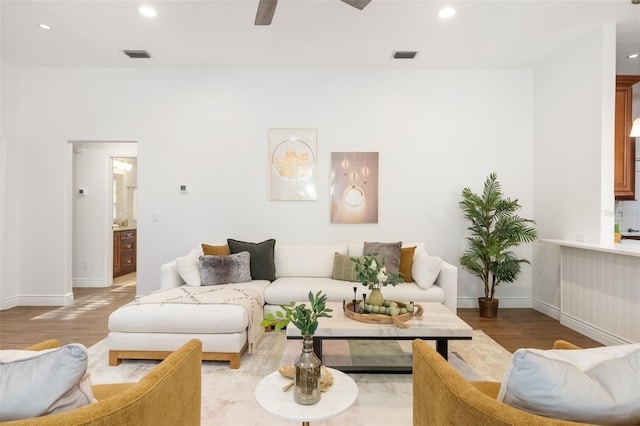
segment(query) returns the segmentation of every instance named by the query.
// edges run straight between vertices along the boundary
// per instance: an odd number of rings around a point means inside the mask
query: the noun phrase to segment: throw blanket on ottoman
[[[263,316],[263,309],[264,301],[262,296],[257,292],[249,289],[235,288],[220,288],[212,286],[208,286],[190,287],[185,286],[177,288],[157,291],[148,295],[141,297],[126,305],[157,304],[230,304],[244,307],[249,318],[249,323],[247,332],[248,350],[250,354],[253,352],[254,346],[258,344],[264,333],[264,328],[259,326]]]

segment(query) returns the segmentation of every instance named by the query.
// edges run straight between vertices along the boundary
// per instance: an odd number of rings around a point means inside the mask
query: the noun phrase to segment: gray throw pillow
[[[264,280],[275,281],[275,268],[274,255],[275,239],[271,239],[258,243],[247,242],[230,239],[227,240],[231,253],[234,254],[246,251],[250,253],[250,268],[252,280]]]
[[[335,252],[333,270],[332,275],[332,279],[345,281],[358,282],[358,274],[355,269],[355,264],[352,259],[355,257],[345,255]]]
[[[69,411],[90,404],[93,400],[91,385],[87,375],[86,387],[82,383],[87,373],[89,360],[86,348],[79,344],[70,344],[53,350],[37,351],[5,351],[14,352],[21,356],[10,361],[3,361],[10,357],[3,353],[0,357],[0,389],[1,398],[0,407],[0,421],[5,421],[32,418]]]
[[[236,254],[216,256],[199,256],[200,267],[201,285],[205,286],[230,283],[239,283],[251,281],[252,277],[250,271],[250,253],[245,251]]]
[[[383,262],[388,272],[398,275],[400,264],[402,242],[393,243],[371,242],[364,241],[363,254],[366,255],[376,253],[376,259],[379,263]]]

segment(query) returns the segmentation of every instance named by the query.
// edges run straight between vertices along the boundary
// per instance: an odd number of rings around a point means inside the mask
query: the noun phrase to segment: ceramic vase
[[[303,336],[303,347],[300,355],[294,364],[295,375],[294,392],[294,399],[296,403],[304,405],[311,405],[319,402],[321,395],[320,385],[321,381],[321,362],[314,352],[313,347],[313,336]]]
[[[370,293],[369,297],[368,302],[369,303],[374,306],[382,306],[384,301],[384,298],[379,288],[374,288]]]

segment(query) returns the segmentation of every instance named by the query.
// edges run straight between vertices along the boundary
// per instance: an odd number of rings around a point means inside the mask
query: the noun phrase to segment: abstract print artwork
[[[331,223],[357,224],[372,223],[378,223],[378,166],[379,152],[332,152],[331,157],[331,179],[330,188],[331,210]]]
[[[271,128],[269,132],[269,188],[270,200],[317,200],[317,128],[304,128],[300,129],[290,128]]]

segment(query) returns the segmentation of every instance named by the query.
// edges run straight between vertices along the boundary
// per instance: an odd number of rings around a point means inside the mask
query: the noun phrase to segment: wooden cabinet
[[[632,114],[632,100],[633,90],[632,86],[640,81],[640,75],[617,75],[616,80],[615,113],[615,142],[614,159],[615,163],[614,170],[614,189],[615,199],[622,200],[635,200],[635,139],[629,136],[631,129],[633,119]]]
[[[136,251],[137,241],[136,230],[113,231],[113,277],[115,277],[136,271]]]

